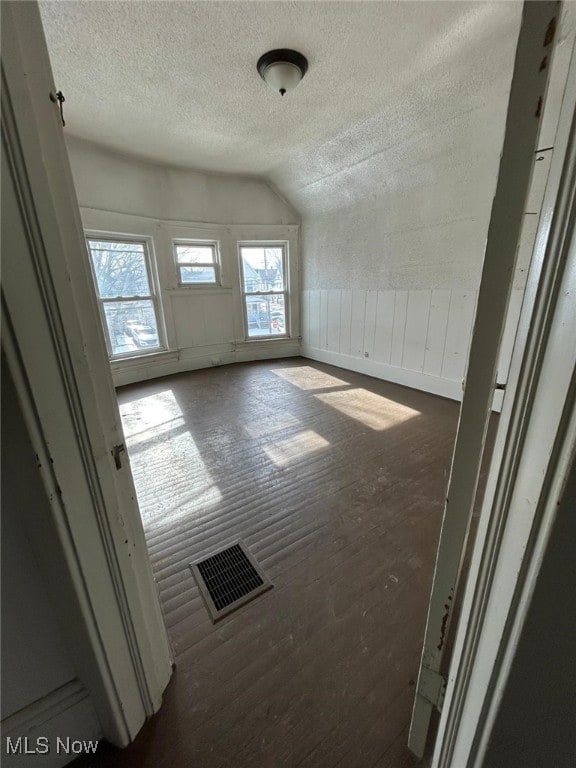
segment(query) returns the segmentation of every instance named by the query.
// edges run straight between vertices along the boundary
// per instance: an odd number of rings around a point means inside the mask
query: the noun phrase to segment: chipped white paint
[[[543,106],[550,70],[546,65],[553,53],[552,41],[559,21],[560,2],[523,3],[522,22],[515,57],[514,70],[496,190],[493,201],[477,307],[470,347],[470,358],[447,492],[420,667],[418,690],[415,700],[409,736],[409,747],[419,758],[424,755],[433,709],[438,703],[423,696],[419,683],[429,672],[441,674],[451,619],[473,511],[498,372],[501,347],[515,275],[518,248],[530,193]],[[468,765],[467,760],[446,760],[446,765]]]
[[[543,586],[547,601],[558,607],[553,590],[565,586],[560,579],[547,591],[540,565],[551,551],[550,543],[576,447],[576,413],[574,393],[576,302],[576,241],[575,222],[576,134],[574,130],[576,114],[576,26],[572,26],[568,50],[573,55],[554,147],[554,153],[519,328],[511,365],[510,381],[497,434],[476,537],[448,679],[448,684],[432,766],[441,768],[458,765],[470,768],[506,763],[504,752],[485,755],[495,722],[508,724],[502,698],[507,686],[516,699],[534,687],[534,681],[550,685],[549,667],[564,668],[573,661],[573,648],[532,648],[530,675],[523,683],[509,673],[522,658],[522,630],[534,597]],[[542,765],[537,750],[529,755],[526,744],[534,743],[534,730],[527,737],[523,749],[515,749],[533,724],[529,717],[510,734],[508,757],[519,765]],[[558,717],[559,725],[539,740],[554,758],[574,744],[570,717]],[[563,692],[554,693],[558,703]]]

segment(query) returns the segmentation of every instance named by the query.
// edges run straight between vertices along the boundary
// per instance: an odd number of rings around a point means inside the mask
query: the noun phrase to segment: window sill
[[[127,368],[140,366],[156,362],[165,362],[179,359],[179,352],[170,350],[159,350],[161,351],[139,354],[122,358],[115,358],[110,360],[112,371],[117,371]]]
[[[212,295],[217,293],[224,294],[231,294],[233,289],[231,287],[227,287],[220,285],[195,285],[183,286],[184,285],[173,288],[165,289],[165,293],[171,296],[189,296],[191,292],[195,293],[204,293]]]
[[[260,343],[283,342],[291,342],[298,341],[298,338],[278,334],[280,335],[268,336],[256,337],[245,339],[241,342],[237,343],[237,346],[243,344],[252,345],[250,344]]]

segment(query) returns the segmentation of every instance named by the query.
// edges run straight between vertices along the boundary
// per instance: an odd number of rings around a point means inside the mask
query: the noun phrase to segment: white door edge
[[[576,346],[574,342],[576,267],[576,52],[574,48],[560,119],[556,142],[516,342],[468,580],[454,650],[432,768],[480,768],[509,673],[571,461],[576,450]]]
[[[83,258],[85,244],[57,106],[49,96],[55,91],[37,3],[6,2],[2,4],[2,134],[4,199],[10,215],[3,218],[2,336],[6,356],[17,390],[51,509],[50,519],[41,521],[42,532],[33,530],[44,576],[55,600],[63,602],[58,609],[71,643],[79,677],[90,694],[107,739],[121,747],[132,740],[147,717],[158,709],[172,669],[170,649],[147,553],[128,466],[116,471],[111,453],[121,434],[110,369]]]
[[[442,673],[447,638],[474,505],[488,425],[495,391],[500,347],[506,323],[519,241],[525,211],[550,67],[546,65],[553,53],[554,32],[559,18],[560,2],[524,2],[515,58],[499,171],[491,214],[466,376],[466,381],[454,451],[434,574],[408,745],[417,756],[424,756],[432,713],[440,704],[427,697],[421,682],[425,676]]]

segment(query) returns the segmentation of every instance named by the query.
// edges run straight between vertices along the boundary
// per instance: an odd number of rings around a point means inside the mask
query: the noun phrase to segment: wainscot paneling
[[[307,290],[303,292],[302,352],[304,356],[459,400],[465,375],[477,295],[477,291],[429,290],[366,290],[331,289],[327,290]],[[503,339],[498,378],[501,383],[506,381],[523,292],[515,289],[511,297],[509,319]],[[499,409],[501,398],[495,398],[495,408]]]

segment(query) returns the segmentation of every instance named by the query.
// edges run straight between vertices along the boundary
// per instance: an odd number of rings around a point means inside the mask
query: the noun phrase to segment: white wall
[[[494,75],[491,98],[479,102],[472,90],[458,105],[449,99],[451,94],[439,95],[433,126],[422,130],[416,120],[390,145],[358,159],[355,147],[364,141],[369,129],[362,123],[336,140],[343,154],[341,168],[334,167],[317,179],[290,189],[290,199],[302,209],[303,355],[457,399],[461,397],[492,200],[495,189],[504,130],[513,53],[510,36],[494,55],[501,57],[501,76]],[[508,320],[502,347],[498,379],[505,384],[545,186],[568,65],[573,18],[565,12],[557,46],[539,145],[542,151],[535,153],[532,189],[527,205]],[[495,407],[499,407],[502,393],[496,393]],[[380,128],[385,133],[385,112]],[[278,176],[278,185],[288,181]]]
[[[450,273],[448,269],[437,287],[426,288],[426,280],[412,279],[406,281],[410,288],[378,289],[379,280],[375,280],[373,288],[366,287],[366,278],[358,280],[362,288],[316,288],[303,290],[302,309],[303,353],[308,357],[455,399],[461,398],[478,290],[459,283],[456,269],[453,276],[457,287],[450,287]],[[507,324],[503,340],[498,377],[499,384],[506,382],[527,272],[536,234],[539,210],[525,218]],[[537,167],[547,174],[549,152],[538,154],[545,159]],[[356,280],[349,278],[343,285],[356,285]],[[495,397],[495,406],[499,407],[501,396]],[[423,242],[419,245],[423,251],[427,248]]]
[[[113,233],[147,238],[155,255],[161,299],[166,323],[167,352],[112,363],[115,384],[121,384],[192,369],[240,361],[297,355],[300,347],[299,227],[297,214],[262,180],[236,177],[212,176],[191,171],[171,169],[119,155],[83,141],[69,139],[67,143],[84,227],[92,233]],[[290,334],[289,339],[246,340],[240,289],[238,242],[256,240],[287,242],[289,252]],[[172,243],[174,238],[216,240],[219,244],[221,267],[221,287],[178,286]]]
[[[461,397],[493,192],[495,188],[503,131],[506,100],[502,98],[499,103],[463,116],[446,131],[432,137],[426,148],[427,158],[414,169],[409,169],[391,190],[382,167],[382,187],[349,207],[320,213],[303,219],[303,351],[307,356],[457,399]],[[538,154],[517,265],[508,326],[503,342],[499,380],[505,382],[551,154],[550,150]]]
[[[61,626],[54,609],[26,527],[26,512],[32,509],[36,515],[49,514],[47,498],[37,470],[34,456],[11,378],[2,358],[2,559],[2,622],[2,765],[22,765],[25,758],[6,755],[6,737],[29,736],[33,748],[36,736],[49,736],[55,745],[55,736],[78,738],[97,738],[100,734],[100,727],[87,692],[78,680],[71,654],[66,644],[66,629]],[[58,756],[53,748],[50,755],[34,757],[34,763],[41,768],[67,763],[65,754]]]
[[[73,138],[67,142],[85,227],[154,237],[172,358],[113,365],[116,383],[214,364],[301,353],[305,356],[457,399],[461,396],[492,200],[497,178],[519,15],[513,12],[491,51],[491,85],[478,96],[472,88],[462,90],[457,100],[449,90],[436,89],[434,104],[419,123],[415,102],[406,104],[407,129],[384,147],[378,136],[386,134],[386,111],[333,135],[320,147],[311,147],[303,159],[285,162],[270,177],[302,213],[301,238],[298,244],[298,214],[263,181],[175,170],[128,158]],[[236,240],[267,238],[289,240],[292,258],[292,342],[245,343],[238,288]],[[575,17],[570,7],[563,14],[544,117],[521,241],[507,327],[503,339],[498,379],[505,384],[551,156],[567,70]],[[226,280],[220,293],[177,289],[169,239],[173,236],[212,237],[221,241]],[[302,318],[300,322],[297,285],[301,285]],[[495,407],[499,408],[502,392],[496,392]],[[300,244],[301,274],[297,260]]]
[[[155,219],[224,224],[298,224],[298,214],[261,178],[209,174],[165,166],[123,155],[92,143],[68,135],[66,141],[80,207],[131,214]]]

